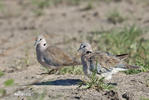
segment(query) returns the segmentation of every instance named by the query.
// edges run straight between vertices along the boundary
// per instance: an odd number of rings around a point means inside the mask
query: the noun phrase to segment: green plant
[[[32,4],[36,6],[37,8],[42,9],[49,6],[50,5],[50,1],[52,0],[32,0]]]
[[[1,12],[4,8],[4,5],[2,1],[0,1],[0,10]]]
[[[1,78],[4,74],[0,69],[0,76]]]
[[[6,86],[10,86],[14,85],[14,79],[9,79],[5,81],[4,84]]]
[[[62,68],[61,68],[58,73],[61,74],[75,74],[73,75],[83,74],[82,67],[83,66],[72,66],[68,67],[70,66]]]
[[[124,72],[127,74],[137,74],[141,72],[145,72],[149,70],[149,63],[148,62],[146,63],[147,58],[146,60],[141,59],[137,59],[136,61],[136,65],[140,66],[142,68],[138,69],[131,69]]]
[[[75,5],[79,5],[82,0],[32,0],[32,4],[37,7],[37,8],[42,9],[49,6],[54,5],[60,4],[64,2],[70,4]]]
[[[0,97],[7,95],[6,94],[6,90],[2,88],[0,88]]]
[[[82,10],[89,10],[93,8],[93,5],[92,0],[88,1],[88,2],[87,6]]]
[[[32,94],[32,96],[27,98],[27,100],[44,100],[46,95],[47,95],[47,91],[45,89],[42,93],[38,93],[36,92]]]
[[[44,14],[42,10],[43,9],[37,9],[32,12],[34,12],[36,16],[40,16]]]
[[[86,2],[88,2],[87,6],[82,10],[89,10],[93,8],[92,3],[94,1],[90,0],[31,0],[31,4],[33,5],[33,12],[34,12],[36,16],[40,16],[44,14],[44,10],[43,12],[44,8],[51,6],[54,6],[60,4],[77,5],[81,4],[79,3],[83,1]]]
[[[85,85],[85,88],[88,89],[93,88],[97,90],[97,91],[104,90],[110,90],[114,88],[112,85],[106,83],[105,84],[103,80],[105,79],[103,77],[99,79],[100,78],[98,78],[94,75],[92,75],[89,81],[84,81],[80,83],[79,82],[79,87],[83,87],[81,86]]]
[[[51,0],[32,0],[32,2],[31,0],[32,4],[35,8],[33,9],[33,13],[34,12],[36,16],[40,16],[43,15],[43,9],[46,7],[50,6],[51,2]]]
[[[109,22],[113,23],[114,24],[121,23],[126,19],[116,10],[111,11],[113,12],[108,13],[108,18],[107,18]]]
[[[149,87],[149,79],[146,79],[145,81],[146,87]]]
[[[17,59],[15,59],[13,64],[15,65],[13,65],[16,70],[21,70],[29,66],[30,64],[29,52],[29,48],[26,48],[24,52],[25,54],[25,56],[21,58]]]
[[[82,0],[62,0],[69,3],[70,4],[75,5],[79,5]]]
[[[25,51],[25,57],[23,59],[23,63],[26,65],[24,66],[29,66],[30,62],[29,55],[29,48],[26,48]]]
[[[140,100],[149,100],[149,98],[141,97]]]

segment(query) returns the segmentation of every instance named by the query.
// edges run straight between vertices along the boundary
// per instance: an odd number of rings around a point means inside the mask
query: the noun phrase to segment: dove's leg
[[[49,70],[47,72],[39,74],[41,75],[43,75],[47,74],[48,75],[53,74],[57,72],[57,69],[53,69]]]
[[[57,69],[52,69],[47,73],[49,74],[53,74],[57,72]]]

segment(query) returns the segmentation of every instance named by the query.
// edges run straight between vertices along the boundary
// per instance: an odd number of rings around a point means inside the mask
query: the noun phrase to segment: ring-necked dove
[[[36,48],[36,53],[38,62],[42,65],[47,68],[51,68],[52,70],[50,71],[56,70],[62,67],[63,66],[72,66],[81,64],[82,63],[78,61],[74,58],[70,56],[61,49],[55,46],[49,46],[46,41],[44,36],[43,35],[39,35],[36,40],[35,44]]]
[[[90,76],[93,72],[94,71],[96,70],[96,73],[98,77],[99,75],[104,77],[108,80],[112,78],[112,74],[115,74],[120,71],[124,71],[128,69],[132,69],[139,68],[138,66],[132,66],[127,64],[124,60],[126,58],[127,54],[124,54],[115,56],[109,53],[101,52],[99,51],[93,52],[91,45],[88,43],[82,43],[79,48],[78,51],[81,51],[81,59],[83,67],[83,70],[86,76],[87,75],[89,78]]]

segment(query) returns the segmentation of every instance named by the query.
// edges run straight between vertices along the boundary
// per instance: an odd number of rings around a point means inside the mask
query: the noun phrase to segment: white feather
[[[113,68],[112,70],[112,74],[115,74],[119,72],[120,71],[126,71],[128,69],[122,68]]]
[[[101,75],[103,78],[104,76],[106,80],[110,80],[112,77],[112,75],[118,73],[120,71],[126,71],[128,69],[120,68],[113,68],[110,72],[102,73]]]

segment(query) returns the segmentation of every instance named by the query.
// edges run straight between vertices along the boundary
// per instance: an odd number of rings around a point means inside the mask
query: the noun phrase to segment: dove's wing
[[[87,58],[90,63],[90,65],[99,66],[100,66],[100,69],[105,68],[103,69],[109,70],[114,67],[124,67],[125,64],[124,63],[122,60],[114,56],[109,54],[110,53],[98,52],[94,52],[96,53],[92,53],[87,56]]]
[[[48,65],[55,66],[67,66],[74,65],[74,63],[76,63],[73,58],[72,58],[61,49],[54,46],[51,46],[47,48],[44,53],[45,57],[44,55],[44,60]]]
[[[122,60],[123,60],[127,59],[129,55],[127,54],[119,54],[121,55],[116,55],[116,57]]]
[[[105,53],[106,55],[116,57],[118,59],[123,60],[127,59],[129,55],[127,54],[125,54],[113,55],[111,53],[107,52],[95,51],[97,53]]]

